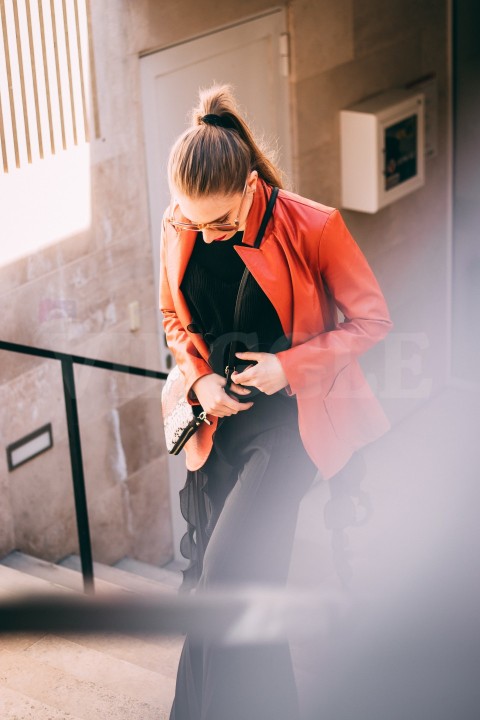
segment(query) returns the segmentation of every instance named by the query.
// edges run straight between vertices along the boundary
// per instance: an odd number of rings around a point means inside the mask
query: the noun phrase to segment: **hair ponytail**
[[[192,112],[192,126],[178,138],[171,150],[168,165],[168,175],[170,186],[193,198],[211,194],[232,194],[242,191],[247,177],[251,171],[256,170],[261,178],[270,185],[282,186],[281,173],[261,145],[256,142],[250,129],[238,111],[231,87],[226,84],[199,91],[199,105]]]

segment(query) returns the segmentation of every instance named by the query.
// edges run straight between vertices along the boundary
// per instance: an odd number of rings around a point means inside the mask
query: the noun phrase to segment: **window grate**
[[[0,0],[0,147],[3,169],[5,173],[75,146],[90,142],[91,137],[100,138],[100,127],[92,34],[92,25],[90,0]]]

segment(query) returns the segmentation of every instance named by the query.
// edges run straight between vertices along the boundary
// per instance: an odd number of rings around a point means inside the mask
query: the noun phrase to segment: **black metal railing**
[[[58,361],[61,365],[68,433],[71,467],[75,504],[75,508],[81,565],[85,592],[92,594],[94,590],[94,579],[93,564],[83,463],[74,372],[74,365],[90,366],[117,372],[163,380],[167,378],[167,373],[149,369],[112,362],[0,340],[0,350],[8,351]]]
[[[193,638],[229,645],[242,644],[267,644],[290,639],[310,638],[317,633],[321,635],[351,613],[355,606],[353,599],[340,590],[290,588],[271,585],[241,586],[224,586],[192,593],[158,592],[153,594],[139,595],[118,590],[91,596],[60,593],[17,595],[0,598],[0,635],[27,633],[79,634],[176,635],[188,634]]]

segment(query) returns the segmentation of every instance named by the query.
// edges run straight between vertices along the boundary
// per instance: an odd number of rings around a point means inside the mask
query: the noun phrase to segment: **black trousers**
[[[317,469],[306,453],[299,435],[295,400],[262,395],[251,410],[224,419],[216,433],[212,451],[200,474],[190,479],[193,483],[197,480],[196,491],[208,496],[207,510],[198,516],[205,527],[196,529],[198,540],[203,536],[204,548],[197,547],[197,567],[202,568],[194,592],[244,585],[286,586],[300,500],[313,483]],[[204,641],[195,641],[187,635],[179,662],[175,696],[169,720],[299,720],[297,692],[288,643],[223,646]],[[197,508],[202,501],[196,498]]]

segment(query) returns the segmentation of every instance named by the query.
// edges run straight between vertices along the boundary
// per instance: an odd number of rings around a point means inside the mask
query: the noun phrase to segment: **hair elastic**
[[[206,114],[200,119],[204,124],[222,127],[222,128],[237,129],[232,119],[226,116],[222,116],[215,114]]]

